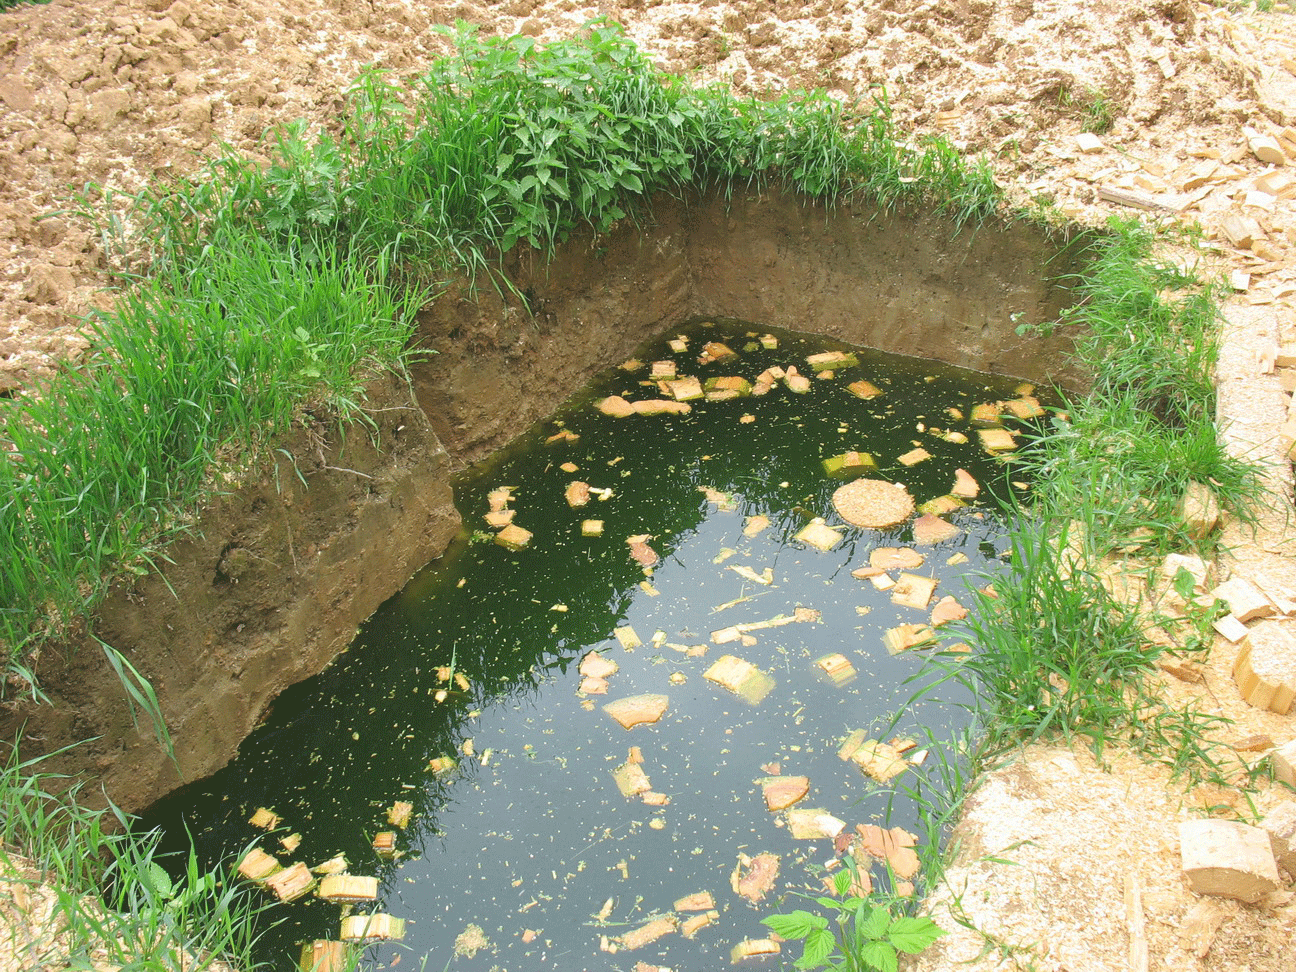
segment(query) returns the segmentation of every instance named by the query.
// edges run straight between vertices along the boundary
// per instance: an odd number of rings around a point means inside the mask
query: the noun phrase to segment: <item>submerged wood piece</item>
[[[351,966],[346,943],[341,941],[323,940],[315,940],[302,946],[299,964],[300,972],[346,972]]]
[[[581,682],[578,688],[578,692],[588,695],[598,694],[599,695],[606,695],[609,688],[609,684],[606,678],[600,677],[584,677]]]
[[[902,755],[892,745],[876,740],[866,740],[850,758],[862,771],[878,782],[885,783],[904,772],[909,767]]]
[[[641,646],[642,642],[632,626],[627,625],[620,627],[614,629],[614,636],[620,644],[623,649],[628,650]]]
[[[821,518],[815,518],[794,535],[794,539],[824,552],[832,550],[842,539],[842,534],[837,530],[826,525]]]
[[[733,946],[730,952],[730,964],[738,964],[747,959],[755,957],[779,954],[781,950],[780,944],[772,939],[747,939]]]
[[[768,810],[772,812],[778,812],[794,805],[808,794],[810,778],[803,776],[771,776],[758,781],[762,789],[763,796]]]
[[[654,694],[642,694],[621,699],[607,704],[602,707],[605,712],[627,730],[639,725],[655,723],[661,719],[669,707],[669,699],[666,695]]]
[[[673,917],[662,917],[653,920],[638,928],[621,936],[617,940],[623,949],[630,951],[640,948],[676,931],[678,921]]]
[[[516,513],[514,509],[505,509],[503,510],[486,512],[484,519],[488,526],[494,529],[499,529],[507,526],[511,524]]]
[[[1019,419],[1025,420],[1039,417],[1045,415],[1045,410],[1036,397],[1028,395],[1024,395],[1020,398],[1003,402],[1002,407],[1004,411]]]
[[[982,428],[1001,425],[1001,408],[999,403],[983,403],[973,407],[969,419],[972,424]]]
[[[384,940],[399,941],[405,937],[405,920],[384,913],[365,915],[350,915],[342,920],[340,938],[346,941],[371,941]]]
[[[770,526],[771,522],[770,518],[764,515],[759,514],[748,518],[744,526],[743,531],[744,536],[748,538],[753,538],[758,535]]]
[[[846,386],[849,392],[859,398],[866,400],[879,396],[883,394],[882,390],[872,383],[866,380],[858,380]]]
[[[846,522],[858,527],[878,529],[884,529],[898,525],[908,519],[914,512],[914,500],[904,486],[883,480],[867,479],[858,479],[841,487],[833,493],[832,501],[835,509]]]
[[[839,686],[847,685],[855,679],[857,673],[850,660],[840,653],[832,653],[816,659],[815,666],[835,684]]]
[[[563,429],[545,439],[545,445],[573,442],[580,440],[580,435],[567,429]]]
[[[321,880],[317,893],[318,897],[332,902],[351,903],[374,900],[378,897],[378,877],[341,874],[327,875]]]
[[[651,791],[651,783],[639,762],[628,761],[611,772],[619,790],[624,797],[629,798]]]
[[[886,630],[883,634],[883,643],[889,654],[895,654],[918,647],[927,647],[935,644],[936,638],[935,633],[930,625],[913,623],[900,625]]]
[[[760,902],[773,887],[779,872],[780,856],[768,852],[752,857],[740,852],[738,858],[738,863],[731,875],[731,887],[735,893],[753,903]]]
[[[304,863],[298,862],[275,873],[264,879],[264,884],[283,902],[290,902],[301,897],[315,887],[316,879]]]
[[[751,395],[752,390],[752,383],[739,376],[723,376],[708,379],[705,384],[705,398],[712,401],[725,400]]]
[[[752,704],[759,704],[777,684],[773,678],[745,660],[733,655],[724,655],[714,663],[704,674],[705,678],[720,685]]]
[[[579,668],[579,675],[596,678],[606,678],[614,674],[620,669],[616,661],[604,657],[595,649],[583,656]]]
[[[877,464],[873,456],[869,453],[856,451],[850,451],[823,460],[822,464],[825,474],[831,477],[846,477],[863,475],[864,473],[876,470]]]
[[[940,516],[948,514],[967,506],[964,501],[952,495],[944,495],[927,501],[919,505],[918,509],[921,514]]]

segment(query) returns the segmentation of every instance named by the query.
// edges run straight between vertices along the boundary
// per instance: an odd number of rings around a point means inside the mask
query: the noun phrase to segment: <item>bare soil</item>
[[[1288,584],[1294,578],[1290,470],[1275,437],[1288,405],[1272,353],[1296,336],[1292,320],[1296,208],[1288,198],[1248,194],[1269,170],[1246,148],[1244,124],[1275,136],[1296,121],[1296,16],[1229,11],[1185,0],[915,0],[678,3],[511,0],[502,4],[221,0],[57,0],[0,15],[0,393],[15,393],[85,347],[76,318],[98,300],[99,243],[52,211],[66,204],[68,190],[92,181],[131,192],[153,177],[191,171],[225,144],[257,156],[267,128],[298,117],[327,128],[338,118],[347,86],[365,63],[411,74],[450,45],[436,29],[461,17],[491,32],[562,37],[596,14],[614,17],[664,68],[754,92],[820,85],[845,98],[867,98],[886,85],[897,118],[917,135],[942,131],[968,150],[988,154],[1014,199],[1046,201],[1070,219],[1091,223],[1132,210],[1104,201],[1101,193],[1132,195],[1164,218],[1201,222],[1215,248],[1190,255],[1214,269],[1250,274],[1228,306],[1227,340],[1220,368],[1222,424],[1236,448],[1274,460],[1273,510],[1258,536],[1230,527],[1235,553],[1221,571],[1262,569]],[[936,899],[936,919],[954,933],[920,961],[923,969],[1030,967],[1055,972],[1131,968],[1127,886],[1141,888],[1151,968],[1287,972],[1296,966],[1296,913],[1290,887],[1251,907],[1225,903],[1207,950],[1193,949],[1180,932],[1196,902],[1178,871],[1177,822],[1203,809],[1253,819],[1285,796],[1272,789],[1188,789],[1134,759],[1116,757],[1102,770],[1084,753],[1034,747],[983,781],[960,828],[964,850]],[[1296,736],[1296,716],[1261,712],[1240,701],[1230,673],[1235,648],[1220,640],[1200,685],[1164,678],[1167,695],[1235,720],[1226,740],[1264,733],[1280,744]],[[1231,213],[1255,217],[1260,235],[1241,244],[1218,231]],[[1075,135],[1109,111],[1112,123],[1095,152],[1082,152]]]

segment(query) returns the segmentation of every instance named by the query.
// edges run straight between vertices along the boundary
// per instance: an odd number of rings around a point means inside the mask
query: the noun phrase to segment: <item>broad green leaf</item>
[[[789,913],[772,915],[762,919],[762,923],[768,927],[783,938],[795,940],[803,939],[817,928],[823,928],[826,924],[826,920],[803,910],[797,910]]]
[[[928,947],[938,938],[947,933],[928,917],[901,917],[893,922],[887,932],[887,938],[896,948],[911,954],[918,954]]]
[[[139,873],[146,880],[151,890],[162,898],[170,898],[173,893],[173,884],[168,874],[160,865],[153,861],[148,861],[145,868]]]
[[[869,967],[884,972],[898,972],[898,961],[896,949],[884,942],[873,941],[866,944],[861,948],[859,956]]]
[[[804,953],[798,965],[804,968],[816,968],[824,964],[836,947],[836,940],[830,931],[824,928],[819,928],[810,932],[805,940]]]
[[[845,896],[851,887],[852,881],[852,876],[850,870],[844,869],[839,871],[834,875],[833,880],[834,887],[838,896]]]
[[[887,908],[875,906],[867,918],[859,924],[858,932],[863,937],[869,939],[882,939],[886,933],[891,923],[891,916]]]

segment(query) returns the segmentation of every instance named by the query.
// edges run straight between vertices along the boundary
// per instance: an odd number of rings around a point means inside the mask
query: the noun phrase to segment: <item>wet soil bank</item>
[[[224,765],[283,688],[319,672],[351,642],[360,624],[422,565],[437,557],[460,526],[449,483],[454,471],[505,444],[583,386],[593,374],[630,356],[640,344],[684,319],[710,315],[737,317],[990,372],[1076,384],[1061,363],[1064,339],[1020,338],[1016,324],[1054,319],[1069,297],[1059,279],[1075,269],[1075,256],[1057,257],[1061,243],[1022,223],[963,229],[930,214],[900,213],[882,217],[862,207],[824,208],[775,193],[732,199],[658,200],[650,221],[570,242],[549,262],[525,252],[510,256],[506,268],[517,294],[452,290],[423,311],[417,342],[436,351],[416,368],[412,387],[390,378],[371,384],[374,430],[352,429],[345,435],[309,421],[281,444],[274,464],[217,496],[200,512],[195,532],[172,547],[161,572],[121,587],[101,607],[95,631],[152,682],[174,738],[174,764],[154,739],[145,717],[136,724],[124,692],[94,641],[45,649],[37,670],[51,705],[9,705],[0,715],[0,729],[11,739],[23,725],[25,757],[92,739],[47,768],[94,774],[115,803],[138,811],[182,782],[200,779]]]

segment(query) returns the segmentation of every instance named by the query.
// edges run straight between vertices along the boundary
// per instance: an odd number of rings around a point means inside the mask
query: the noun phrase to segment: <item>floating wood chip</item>
[[[907,520],[914,511],[914,500],[904,486],[882,480],[858,479],[837,489],[832,498],[834,508],[846,522],[858,527],[884,529],[895,526]]]
[[[641,646],[642,642],[632,626],[622,626],[614,629],[614,636],[624,650],[629,650]]]
[[[611,772],[619,790],[624,797],[629,798],[651,791],[651,782],[639,763],[628,761]]]
[[[517,551],[526,548],[533,536],[532,532],[511,523],[497,533],[495,539],[496,544],[503,546],[510,550]]]
[[[861,728],[851,732],[844,738],[837,752],[838,758],[845,761],[851,759],[867,738],[867,732]]]
[[[574,508],[582,507],[588,504],[590,500],[590,485],[582,481],[572,481],[565,490],[565,497],[569,507]]]
[[[589,537],[601,536],[604,531],[604,520],[589,519],[582,521],[581,528],[582,536]]]
[[[897,457],[897,461],[901,464],[907,466],[912,466],[932,458],[932,454],[923,448],[919,447],[911,450]]]
[[[851,383],[845,387],[852,394],[861,399],[867,400],[882,395],[883,391],[872,383],[866,380],[860,380]]]
[[[855,679],[857,673],[851,662],[842,653],[833,653],[818,658],[813,664],[838,686],[847,685]]]
[[[599,678],[606,678],[616,673],[619,669],[618,663],[601,655],[597,650],[588,652],[582,659],[579,668],[579,673],[583,676]]]
[[[387,818],[389,824],[401,829],[405,829],[409,823],[413,808],[413,803],[406,801],[397,801],[388,809]]]
[[[1000,453],[1015,450],[1017,446],[1016,439],[1010,431],[1000,428],[978,429],[978,435],[983,449],[991,453]]]
[[[606,678],[598,677],[584,677],[578,687],[578,693],[588,695],[606,695],[609,688],[609,684]]]
[[[799,374],[796,368],[789,366],[783,376],[783,381],[787,389],[792,392],[798,394],[803,394],[808,393],[811,389],[811,383],[809,379]]]
[[[973,407],[969,419],[973,425],[982,427],[997,426],[1001,424],[1001,407],[999,403],[983,403]]]
[[[752,704],[759,704],[777,684],[773,678],[745,660],[733,655],[724,655],[714,663],[704,674],[705,678],[722,686]]]
[[[922,514],[940,516],[949,514],[967,506],[964,501],[951,495],[945,495],[926,501],[918,506],[918,511]]]
[[[894,655],[913,648],[928,646],[935,643],[935,633],[929,625],[923,624],[905,624],[886,630],[883,635],[883,643],[889,653]]]
[[[623,949],[630,951],[640,948],[676,931],[678,921],[673,917],[662,917],[653,920],[634,930],[623,935],[616,939]]]
[[[272,830],[280,824],[281,820],[280,816],[268,809],[264,808],[258,808],[249,820],[250,825],[268,830]]]
[[[805,809],[789,809],[785,818],[791,838],[800,840],[811,840],[835,837],[845,829],[846,823],[820,808],[809,808]]]
[[[831,477],[849,477],[858,476],[877,469],[877,463],[871,454],[857,451],[851,451],[822,460],[822,464],[825,474]]]
[[[342,920],[340,938],[345,941],[375,941],[380,940],[399,941],[405,937],[405,920],[383,913],[366,915],[350,915]]]
[[[938,584],[937,580],[903,571],[898,577],[891,593],[892,603],[920,610],[925,610]]]
[[[284,851],[291,854],[301,845],[302,837],[300,833],[294,833],[284,837],[279,840],[280,845]]]
[[[382,857],[390,857],[394,856],[396,848],[396,833],[392,831],[376,832],[372,842],[372,846],[375,853]]]
[[[250,849],[240,862],[238,866],[238,872],[244,879],[260,882],[281,869],[281,865],[275,857],[256,847]]]
[[[858,358],[854,352],[829,351],[807,356],[806,363],[817,373],[829,370],[835,371],[850,367],[858,366]]]
[[[676,900],[673,905],[673,909],[677,911],[705,911],[714,909],[716,905],[713,894],[707,890],[688,895]]]
[[[794,535],[794,539],[825,552],[829,551],[843,540],[842,534],[837,530],[826,525],[821,518],[815,518]]]
[[[548,437],[545,441],[546,444],[554,444],[574,442],[580,440],[580,435],[567,429],[563,429],[558,432]]]
[[[352,966],[346,944],[340,941],[316,940],[303,945],[299,962],[300,972],[347,972]]]
[[[677,337],[668,341],[668,345],[673,352],[682,353],[687,350],[688,344],[688,338],[683,335],[678,335]]]
[[[347,870],[348,864],[345,854],[339,854],[312,868],[312,872],[318,875],[323,875],[338,874],[343,873]]]
[[[758,535],[771,525],[771,521],[768,516],[760,515],[756,515],[747,519],[743,529],[744,536],[748,538],[752,538]]]
[[[751,395],[752,385],[749,381],[738,376],[722,376],[708,379],[705,384],[705,396],[707,400],[715,401],[731,399]]]
[[[669,805],[671,801],[669,796],[659,792],[649,790],[640,794],[641,800],[645,805],[655,807],[663,807]]]
[[[627,730],[642,724],[651,724],[659,721],[668,709],[670,701],[666,695],[654,694],[642,694],[621,699],[607,704],[602,707],[605,712]]]
[[[379,883],[377,877],[339,874],[325,876],[320,883],[316,894],[321,898],[332,902],[351,903],[374,900],[377,896]]]
[[[1045,415],[1045,410],[1037,398],[1027,395],[1018,399],[1002,402],[1003,411],[1023,420],[1036,418]]]
[[[921,545],[935,545],[959,535],[963,532],[959,527],[939,517],[929,514],[921,514],[912,524],[912,535],[914,543]]]
[[[265,878],[263,882],[283,902],[289,902],[301,897],[311,890],[316,885],[316,879],[304,863],[298,862]]]
[[[430,772],[437,776],[442,775],[457,767],[457,761],[455,758],[446,756],[431,758],[425,768],[425,772]]]
[[[738,964],[749,958],[779,954],[781,950],[779,943],[771,939],[748,939],[733,946],[730,952],[730,958],[731,964]]]
[[[902,755],[892,745],[876,740],[867,740],[856,750],[851,759],[863,772],[880,783],[885,783],[904,772],[909,767]]]
[[[759,902],[773,887],[778,875],[780,860],[779,856],[768,852],[752,857],[740,852],[738,856],[738,863],[731,875],[731,886],[736,894],[754,903]]]
[[[762,788],[763,796],[768,810],[775,812],[781,811],[796,804],[808,794],[809,786],[809,778],[804,776],[770,776],[757,781]]]
[[[778,348],[779,344],[778,339],[771,334],[766,333],[760,336],[758,340],[762,348],[766,350],[774,350]]]
[[[512,495],[514,487],[508,486],[494,488],[489,492],[487,497],[490,511],[495,512],[505,509],[513,497]]]
[[[676,377],[677,369],[676,361],[671,360],[652,361],[649,377],[653,380],[668,379],[672,379]]]
[[[663,391],[671,396],[675,401],[686,402],[702,399],[705,393],[699,378],[688,376],[674,380],[662,382]]]
[[[925,559],[924,555],[911,548],[899,547],[879,547],[870,551],[869,560],[871,566],[883,570],[902,569],[913,569],[921,566]]]
[[[936,603],[932,612],[930,622],[932,627],[939,627],[952,622],[964,619],[969,612],[954,596],[946,596]]]
[[[980,488],[976,479],[964,469],[960,468],[955,470],[955,483],[951,491],[952,496],[966,500],[976,498]]]

